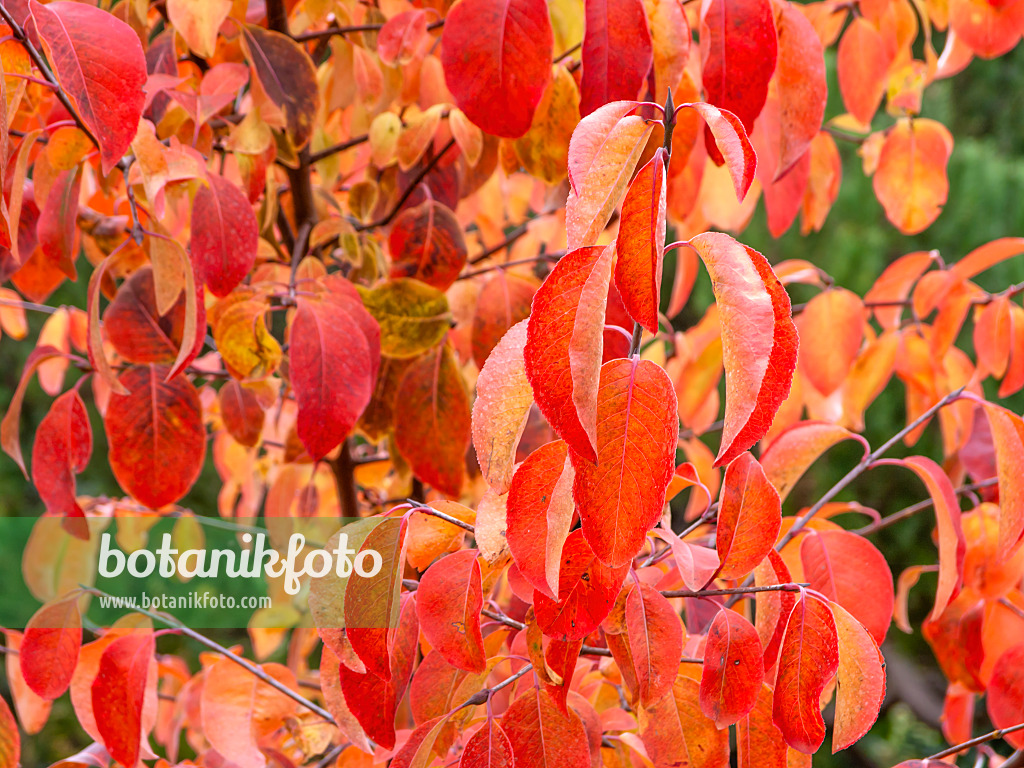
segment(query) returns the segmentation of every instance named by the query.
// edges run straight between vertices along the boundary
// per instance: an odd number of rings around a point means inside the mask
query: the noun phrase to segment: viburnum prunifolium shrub
[[[0,707],[0,768],[18,765],[22,747],[82,742],[63,765],[352,766],[511,768],[806,766],[824,743],[845,750],[873,728],[886,692],[882,643],[891,627],[923,633],[949,683],[942,725],[950,759],[971,739],[982,694],[996,750],[1024,747],[1024,421],[999,401],[1024,388],[1024,315],[1017,285],[990,293],[974,278],[1024,251],[1024,239],[1007,236],[964,254],[913,251],[892,261],[864,297],[835,284],[827,260],[775,262],[736,239],[763,197],[770,234],[821,229],[840,190],[838,138],[857,146],[885,218],[907,236],[927,229],[952,194],[945,171],[955,140],[943,125],[920,114],[924,89],[982,58],[1012,51],[1024,30],[1024,0],[816,0],[457,0],[265,0],[124,0],[112,3],[11,1],[0,3],[0,278],[0,327],[24,363],[0,425],[0,442],[46,508],[24,554],[23,572],[38,609],[23,629],[6,629],[7,700]],[[200,520],[296,519],[389,518],[394,526],[362,529],[359,550],[394,553],[380,576],[338,585],[304,584],[311,599],[252,612],[247,650],[226,647],[168,613],[128,613],[107,628],[82,619],[84,590],[94,592],[97,524],[129,514],[176,518],[186,539]],[[881,463],[897,464],[926,502],[904,510],[871,510],[838,496]],[[917,512],[935,515],[935,557],[928,564],[889,563],[875,545],[877,532]],[[787,501],[799,478],[835,443],[860,443],[864,457],[809,508]],[[862,436],[867,407],[889,387],[905,394],[906,421],[875,447]],[[67,694],[82,732],[53,738],[50,705]],[[929,428],[940,436],[941,455],[889,457],[898,443],[911,450]],[[715,301],[704,307],[690,294],[700,270],[709,274]],[[909,590],[935,592],[928,617],[910,615]],[[25,398],[46,404],[35,429],[19,428]],[[792,306],[789,285],[813,297]],[[840,116],[823,123],[828,99]]]

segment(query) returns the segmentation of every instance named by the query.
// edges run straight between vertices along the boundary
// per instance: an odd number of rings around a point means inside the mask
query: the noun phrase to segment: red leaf
[[[795,749],[806,754],[812,754],[820,747],[825,735],[825,725],[821,715],[819,701],[824,688],[837,672],[839,663],[836,623],[826,602],[802,592],[789,617],[780,653],[773,706],[773,720],[783,733],[787,743]]]
[[[69,686],[78,661],[82,638],[81,617],[78,604],[81,595],[73,593],[71,597],[47,603],[34,614],[27,624],[20,651],[20,663],[23,676],[29,688],[42,698],[50,700],[58,698]]]
[[[805,578],[811,587],[850,611],[868,630],[879,645],[884,639],[892,619],[895,598],[892,574],[882,553],[864,537],[842,530],[810,531],[804,536],[800,549]]]
[[[367,324],[375,329],[376,323],[359,303],[339,296],[325,301],[299,299],[290,332],[290,370],[298,408],[297,429],[299,437],[312,459],[319,460],[346,438],[371,398],[376,370],[380,359],[379,337],[360,332]],[[346,328],[346,333],[339,333],[338,328]]]
[[[766,476],[764,469],[750,453],[743,453],[726,468],[719,506],[716,546],[721,564],[717,577],[727,579],[741,579],[766,557],[777,540],[781,526],[781,501],[778,493]]]
[[[770,669],[775,665],[785,632],[787,620],[796,601],[794,593],[790,591],[765,591],[756,593],[755,598],[756,610],[755,623],[764,651],[764,662],[766,669]],[[772,549],[765,560],[755,568],[754,577],[756,586],[788,584],[792,581],[790,572],[778,552]]]
[[[712,0],[702,8],[700,38],[702,66],[702,79],[709,103],[737,114],[748,132],[752,130],[755,120],[760,113],[767,97],[768,85],[776,66],[777,52],[777,38],[770,0]],[[718,155],[710,130],[706,134],[706,144],[712,159]]]
[[[367,534],[358,551],[376,551],[382,558],[382,567],[374,577],[350,579],[346,587],[344,605],[344,621],[347,637],[355,653],[369,671],[385,681],[391,679],[393,663],[391,656],[392,644],[399,621],[401,607],[400,594],[401,567],[407,526],[404,521],[384,520]]]
[[[438,559],[421,577],[416,596],[416,603],[420,626],[428,642],[453,666],[472,672],[481,672],[485,669],[486,661],[480,624],[480,613],[483,603],[480,568],[476,550],[464,550]]]
[[[575,475],[565,443],[560,440],[545,445],[534,451],[517,469],[508,492],[506,520],[506,536],[509,548],[521,573],[534,588],[554,600],[558,590],[560,565],[563,546],[569,533],[575,507],[572,495],[572,488]]]
[[[726,384],[725,426],[715,466],[726,464],[751,446],[766,434],[779,407],[788,396],[797,359],[798,338],[791,314],[789,297],[761,254],[720,233],[703,233],[689,242],[702,258],[711,277],[720,316]]]
[[[143,708],[146,695],[147,680],[155,648],[154,634],[150,631],[128,634],[113,641],[104,651],[99,663],[99,671],[91,686],[93,711],[105,748],[116,761],[127,767],[135,767],[139,761],[143,736]]]
[[[653,362],[633,358],[609,361],[602,368],[598,399],[597,464],[574,452],[570,453],[576,473],[572,494],[581,513],[583,534],[600,560],[614,567],[627,565],[645,543],[647,531],[657,522],[664,508],[667,487],[673,475],[678,426],[675,390],[665,370]]]
[[[395,745],[395,724],[396,702],[395,692],[390,682],[371,672],[361,673],[352,670],[342,663],[339,668],[341,687],[346,702],[369,738],[374,742],[387,749],[393,749]]]
[[[194,386],[184,376],[165,381],[167,369],[161,366],[150,365],[134,367],[122,373],[118,380],[129,394],[112,393],[104,419],[105,430],[110,448],[109,455],[110,466],[121,487],[141,503],[154,509],[176,502],[187,493],[198,477],[205,457],[206,438],[199,395]]]
[[[466,743],[459,764],[459,768],[513,768],[514,760],[512,744],[504,731],[492,718],[488,718],[482,727],[474,733]]]
[[[618,594],[627,569],[626,565],[612,569],[600,562],[577,528],[566,540],[562,553],[558,601],[553,600],[535,589],[533,600],[537,620],[546,635],[568,641],[579,639],[594,631],[608,614]]]
[[[616,244],[617,257],[614,274],[616,287],[630,316],[653,334],[657,335],[665,241],[666,219],[666,174],[664,149],[659,149],[651,160],[636,174],[623,200]]]
[[[788,2],[775,5],[775,20],[778,33],[778,57],[775,79],[778,87],[780,136],[778,163],[775,178],[780,178],[803,156],[818,133],[823,119],[827,97],[826,71],[822,44],[812,24],[798,7]]]
[[[553,697],[539,688],[530,688],[512,703],[504,715],[501,724],[511,746],[515,764],[535,768],[591,768],[590,751],[586,733],[580,718],[572,710],[564,714],[560,711]]]
[[[739,614],[729,609],[722,609],[717,613],[708,630],[700,688],[700,705],[703,712],[714,721],[717,728],[723,729],[745,717],[754,707],[764,679],[763,650],[757,632],[753,626]]]
[[[911,456],[899,462],[915,472],[925,485],[933,501],[937,524],[939,556],[939,576],[934,607],[929,615],[931,620],[937,620],[947,606],[959,593],[963,581],[966,543],[961,523],[961,510],[952,482],[943,470],[933,460],[919,456]]]
[[[583,74],[581,84],[580,115],[584,117],[609,102],[635,99],[649,72],[653,59],[653,50],[643,0],[585,0],[585,31],[582,50]]]
[[[85,406],[77,390],[73,389],[63,394],[54,401],[49,411],[37,428],[33,448],[32,479],[36,489],[50,514],[71,518],[84,518],[84,513],[75,498],[75,475],[85,469],[92,452],[92,432]],[[88,531],[84,530],[80,538],[88,538]]]
[[[712,720],[703,713],[699,705],[699,685],[697,681],[680,674],[675,680],[673,687],[662,699],[640,710],[640,735],[655,768],[672,768],[676,766],[689,766],[693,768],[726,768],[729,764],[729,731],[717,729]]]
[[[39,246],[47,260],[72,280],[78,279],[74,261],[78,257],[77,224],[81,178],[77,168],[60,172],[54,180],[47,198],[40,213],[37,228]]]
[[[406,371],[399,386],[395,406],[395,442],[400,452],[408,461],[417,477],[448,496],[458,497],[465,477],[465,456],[470,440],[470,406],[461,374],[450,346],[444,343],[412,363]]]
[[[170,310],[161,316],[157,307],[153,269],[147,265],[137,270],[120,286],[116,295],[104,314],[103,327],[110,341],[120,356],[134,363],[160,363],[169,365],[175,362],[183,339],[186,311],[184,293],[180,294]]]
[[[796,322],[801,343],[800,369],[809,382],[824,396],[832,394],[845,380],[861,348],[867,316],[867,311],[861,298],[850,291],[841,288],[824,291],[810,300]]]
[[[388,66],[403,65],[409,63],[415,55],[417,46],[427,31],[427,12],[423,9],[415,9],[401,12],[391,17],[383,26],[377,36],[377,51],[381,61]]]
[[[670,692],[679,668],[679,659],[682,655],[684,634],[680,618],[667,599],[651,586],[641,583],[635,586],[627,596],[625,610],[627,636],[639,687],[640,702],[647,706]]]
[[[58,81],[73,101],[82,120],[99,143],[101,153],[103,174],[107,175],[126,152],[136,134],[145,98],[144,88],[147,78],[147,69],[142,46],[134,30],[114,15],[98,7],[72,2],[58,2],[44,5],[32,0],[29,4],[36,29]]]
[[[458,106],[470,120],[487,133],[507,138],[517,138],[529,131],[535,110],[550,78],[553,36],[546,3],[541,0],[468,0],[457,5],[447,14],[442,40],[441,57],[446,83]]]
[[[885,694],[884,659],[869,631],[841,606],[832,602],[831,606],[837,629],[839,656],[838,679],[832,749],[833,754],[848,747],[865,735],[877,719]]]
[[[714,140],[718,157],[724,161],[731,177],[738,201],[744,199],[755,176],[757,165],[757,157],[739,117],[731,112],[702,102],[694,102],[681,105],[696,110],[705,122],[708,132],[708,141]]]
[[[215,296],[224,297],[242,281],[254,267],[258,243],[258,223],[247,197],[235,184],[216,174],[207,176],[208,185],[199,186],[192,208],[192,232],[190,248],[198,279],[206,285]]]
[[[396,218],[389,236],[389,248],[392,259],[391,278],[409,277],[417,279],[444,291],[454,282],[466,262],[467,250],[461,226],[452,211],[439,202],[429,200],[416,207],[405,210]]]
[[[986,701],[989,716],[995,728],[1006,728],[1024,721],[1024,644],[1012,647],[1000,656],[993,669],[991,681],[987,690]],[[1016,749],[1024,748],[1024,731],[1018,731],[1003,738]]]
[[[538,407],[558,434],[575,452],[592,461],[596,461],[598,399],[605,314],[614,248],[591,246],[573,251],[561,259],[535,294],[528,326],[524,357],[525,367]]]

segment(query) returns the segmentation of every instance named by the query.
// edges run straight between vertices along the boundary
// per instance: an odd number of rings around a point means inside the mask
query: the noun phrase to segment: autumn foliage
[[[18,765],[22,738],[45,739],[52,702],[66,695],[91,746],[59,765],[353,766],[512,768],[807,766],[818,749],[846,750],[873,728],[886,691],[882,643],[891,627],[923,633],[949,683],[943,725],[950,760],[972,736],[977,702],[1012,749],[1024,747],[1024,420],[998,402],[1024,388],[1024,315],[1017,286],[989,293],[974,278],[1024,251],[1024,238],[1005,237],[965,254],[909,253],[892,261],[863,297],[833,283],[825,263],[769,260],[736,239],[763,198],[770,234],[821,229],[841,188],[839,140],[855,142],[885,218],[908,236],[928,229],[951,194],[946,172],[955,139],[941,123],[920,116],[923,90],[971,62],[1008,53],[1024,33],[1024,0],[455,0],[265,0],[125,0],[109,3],[0,0],[0,279],[0,324],[10,343],[32,346],[0,426],[1,444],[45,505],[22,565],[38,610],[25,628],[5,630],[9,703],[0,699],[0,768]],[[165,614],[130,613],[104,629],[82,620],[94,583],[97,524],[127,515],[176,516],[181,537],[196,536],[201,518],[327,521],[326,538],[347,518],[389,518],[391,526],[354,525],[362,549],[391,553],[381,576],[340,585],[313,579],[307,604],[253,614],[244,654]],[[880,464],[896,464],[927,502],[908,511],[872,510],[836,496]],[[935,516],[935,556],[929,564],[887,563],[871,535],[917,511]],[[810,508],[786,501],[803,474],[841,441],[859,442],[864,457]],[[875,447],[862,436],[866,409],[889,386],[905,395],[906,421]],[[220,480],[217,510],[187,509],[189,492],[209,462]],[[52,404],[32,435],[20,426],[23,401],[36,380]],[[77,494],[75,478],[106,462],[118,484],[96,498]],[[911,449],[933,423],[943,453],[890,458],[898,442]],[[83,307],[47,303],[65,281],[88,283]],[[909,616],[910,589],[935,592],[928,617]],[[690,297],[701,269],[710,277],[715,302],[699,307]],[[200,650],[197,664],[163,649],[169,633]],[[26,312],[47,313],[39,335],[29,336]],[[94,455],[94,415],[102,416],[104,455]],[[814,298],[794,307],[787,288],[797,283]],[[834,62],[840,93],[828,94],[826,60]],[[823,123],[829,97],[844,113]]]

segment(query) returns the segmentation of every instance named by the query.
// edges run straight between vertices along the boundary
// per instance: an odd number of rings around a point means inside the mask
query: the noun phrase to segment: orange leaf
[[[0,698],[0,768],[17,768],[20,764],[20,735],[17,722],[6,700]]]
[[[999,482],[1000,502],[999,538],[998,557],[1001,561],[1008,559],[1017,548],[1024,533],[1024,422],[1017,416],[1004,408],[985,402],[983,406],[988,419],[996,455],[997,474]]]
[[[528,321],[522,320],[511,328],[491,352],[478,375],[476,386],[477,393],[472,410],[472,436],[478,462],[484,479],[499,495],[508,492],[513,479],[513,468],[517,447],[524,431],[533,401],[533,395],[527,377],[524,359]]]
[[[472,672],[483,672],[486,663],[480,624],[480,610],[483,604],[481,573],[476,550],[464,550],[438,559],[421,577],[416,596],[416,604],[420,627],[429,643],[453,666]]]
[[[865,735],[877,719],[885,694],[884,660],[873,638],[866,628],[840,605],[830,603],[837,630],[839,654],[838,681],[832,747],[833,754],[848,747]]]
[[[872,23],[862,16],[856,16],[843,35],[838,47],[837,64],[839,86],[845,108],[862,124],[869,125],[880,104],[886,88],[886,77],[891,57],[883,36]]]
[[[474,733],[466,743],[460,759],[459,768],[514,768],[514,759],[511,742],[504,731],[492,718],[488,718],[482,727]]]
[[[602,366],[597,413],[597,465],[572,450],[570,454],[576,473],[572,494],[581,513],[583,534],[600,560],[614,567],[627,565],[644,544],[647,531],[656,523],[664,508],[667,486],[673,474],[678,428],[675,391],[664,369],[649,361],[634,358],[613,360]]]
[[[259,748],[260,740],[282,727],[286,718],[294,716],[298,706],[295,701],[228,658],[222,658],[206,670],[201,696],[201,714],[203,730],[211,745],[222,755],[230,755],[232,761],[242,768],[254,768],[265,765],[266,760]],[[268,664],[261,668],[265,673],[286,687],[295,688],[297,684],[293,673],[281,664]]]
[[[890,130],[882,147],[873,181],[874,190],[890,221],[904,234],[916,234],[927,228],[938,216],[947,198],[949,184],[946,171],[948,160],[953,148],[953,138],[945,126],[931,119],[903,119]]]
[[[828,396],[842,384],[850,370],[860,350],[867,318],[867,313],[861,298],[847,289],[829,289],[813,297],[796,321],[800,342],[800,369],[809,382],[824,396]]]
[[[473,319],[472,342],[473,358],[479,368],[483,368],[487,359],[504,335],[515,325],[529,317],[533,298],[537,289],[536,283],[519,275],[498,269],[493,277],[485,282],[479,294]]]
[[[761,465],[765,474],[778,491],[780,498],[784,500],[808,468],[827,450],[844,439],[858,439],[859,436],[840,426],[824,422],[802,421],[788,428],[776,437],[761,457]]]
[[[825,725],[821,715],[819,700],[826,686],[837,672],[839,663],[836,623],[826,602],[802,592],[788,619],[780,652],[773,704],[773,721],[781,730],[787,743],[793,748],[806,754],[813,754],[825,739]]]
[[[716,615],[708,629],[700,687],[700,709],[714,721],[716,728],[723,729],[747,716],[755,706],[764,679],[763,650],[756,629],[736,611],[723,608]]]
[[[534,296],[532,312],[529,319],[524,355],[525,367],[538,407],[558,434],[575,452],[592,461],[597,461],[597,405],[603,344],[603,330],[614,247],[594,247],[575,250],[561,259]]]
[[[711,277],[721,319],[724,363],[726,374],[726,412],[721,445],[715,466],[726,464],[755,443],[767,432],[779,407],[788,396],[797,359],[797,333],[791,317],[789,297],[762,255],[724,234],[706,233],[693,238],[690,243],[702,258]]]
[[[630,101],[619,101],[604,105],[582,119],[573,132],[569,147],[568,168],[571,187],[566,206],[566,223],[568,234],[568,247],[570,251],[594,244],[621,200],[642,152],[654,126],[640,116],[628,114],[636,109],[638,103]]]
[[[654,156],[635,176],[623,201],[616,247],[615,283],[628,314],[653,334],[657,335],[665,241],[666,213],[666,178],[664,149],[659,149]]]
[[[762,591],[755,594],[756,615],[755,623],[764,651],[765,668],[769,669],[775,664],[785,633],[787,620],[797,599],[791,591]],[[756,586],[789,584],[792,580],[788,569],[778,552],[772,549],[765,560],[756,567],[754,573]]]
[[[506,504],[506,536],[509,548],[521,573],[534,588],[553,599],[558,592],[560,563],[563,546],[569,533],[575,507],[572,495],[572,488],[575,475],[565,443],[559,440],[538,448],[520,465],[513,477]]]
[[[1009,0],[995,4],[986,0],[949,0],[949,21],[950,31],[956,35],[957,39],[983,58],[988,59],[995,58],[1011,51],[1019,43],[1021,30],[1024,29],[1024,3],[1019,0]]]
[[[640,709],[640,737],[655,768],[687,765],[691,768],[726,768],[729,764],[729,743],[728,730],[718,730],[713,721],[702,712],[698,702],[700,685],[697,681],[680,674],[675,680],[672,689],[663,698]]]
[[[936,259],[938,255],[935,251],[918,251],[900,257],[887,266],[864,297],[865,302],[879,304],[892,303],[896,306],[875,306],[873,312],[880,325],[885,329],[899,329],[903,308],[900,304],[908,297],[914,284]]]
[[[762,683],[754,706],[747,716],[738,721],[736,731],[738,768],[787,768],[787,746],[781,731],[772,720],[772,711],[773,691],[767,683]]]
[[[750,453],[742,453],[726,469],[719,506],[716,546],[721,564],[717,576],[724,579],[739,579],[749,573],[767,554],[776,542],[781,526],[781,503],[779,494],[769,480],[763,468]]]
[[[826,71],[822,44],[811,23],[798,6],[787,3],[780,3],[774,6],[776,30],[778,34],[778,60],[774,77],[778,87],[780,142],[776,179],[782,177],[803,155],[819,133],[827,99]]]
[[[738,200],[744,199],[753,181],[757,165],[757,157],[743,124],[738,116],[732,112],[703,102],[694,102],[681,105],[696,110],[706,124],[706,142],[713,140],[715,149],[727,167]]]
[[[627,636],[639,687],[640,702],[648,706],[670,692],[677,673],[683,646],[684,634],[680,618],[666,598],[654,588],[644,583],[637,583],[626,597],[625,612]]]

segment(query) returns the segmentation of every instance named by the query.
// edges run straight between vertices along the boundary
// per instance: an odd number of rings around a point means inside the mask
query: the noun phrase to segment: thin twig
[[[418,186],[437,165],[444,155],[455,146],[456,142],[453,137],[420,171],[414,178],[388,213],[380,219],[366,224],[360,224],[355,227],[355,231],[364,231],[387,226],[401,210],[405,203],[412,195]]]
[[[323,30],[308,32],[292,36],[295,41],[304,42],[337,36],[343,36],[347,34],[354,34],[366,32],[375,32],[380,30],[384,25],[380,23],[373,24],[353,25],[330,27]],[[443,19],[427,25],[427,30],[432,31],[441,27],[445,24]]]
[[[1015,725],[1000,729],[995,730],[953,746],[929,756],[926,760],[938,760],[957,753],[986,742],[1001,738],[1010,734],[1024,729],[1024,723],[1020,723]]]
[[[894,513],[853,531],[855,533],[863,536],[875,533],[934,505],[934,500],[929,498],[904,508]],[[975,491],[990,487],[998,483],[998,478],[994,477],[974,483],[963,485],[953,490],[958,495],[965,495]]]
[[[961,387],[944,397],[907,425],[877,449],[868,454],[842,478],[833,485],[804,515],[797,519],[791,528],[780,540],[774,548],[779,551],[800,532],[815,515],[830,501],[873,464],[893,446],[916,428],[927,421],[942,408],[958,399],[966,388]]]
[[[516,242],[520,238],[528,231],[527,223],[523,223],[514,229],[507,236],[504,240],[492,247],[487,249],[479,255],[468,261],[468,264],[474,265],[485,260],[491,256]]]
[[[150,617],[178,630],[183,634],[230,659],[262,681],[321,717],[329,723],[335,723],[333,716],[328,712],[271,676],[262,669],[216,642],[189,627],[171,615],[152,611],[134,605],[130,610]],[[112,597],[99,588],[82,586],[85,591],[98,596]]]
[[[688,597],[695,598],[716,596],[737,595],[752,593],[783,591],[797,592],[804,588],[809,587],[809,583],[791,583],[783,584],[715,589],[693,590],[665,590],[660,593],[666,598],[680,597]]]
[[[545,261],[557,261],[561,258],[562,254],[554,253],[544,253],[534,257],[508,262],[483,268],[460,275],[456,280],[463,280],[472,278],[495,271],[511,267],[518,266]]]

